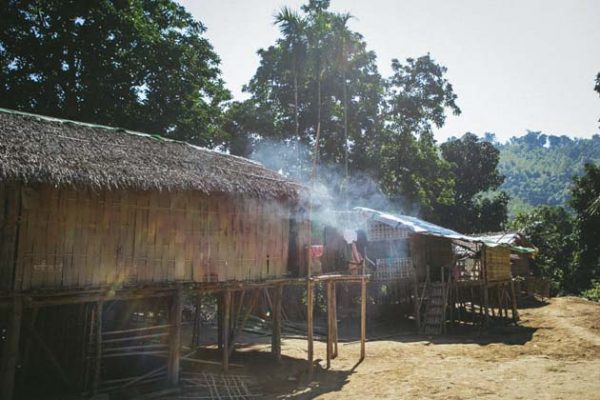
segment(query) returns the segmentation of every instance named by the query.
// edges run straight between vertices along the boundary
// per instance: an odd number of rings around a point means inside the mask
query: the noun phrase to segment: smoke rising
[[[404,213],[412,210],[404,208],[402,202],[398,199],[391,201],[383,192],[378,182],[364,172],[351,171],[347,180],[343,165],[318,164],[317,178],[312,182],[310,178],[312,166],[311,151],[304,145],[300,144],[296,141],[276,142],[268,140],[261,140],[254,148],[249,158],[257,161],[287,177],[297,180],[310,189],[309,195],[311,199],[305,199],[313,204],[311,219],[327,225],[337,226],[336,215],[338,211],[350,210],[355,207],[361,206],[393,213]]]

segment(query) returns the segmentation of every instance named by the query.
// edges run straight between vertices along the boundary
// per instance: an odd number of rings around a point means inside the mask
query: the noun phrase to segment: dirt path
[[[271,398],[284,399],[351,399],[467,399],[474,398],[499,399],[600,399],[600,305],[574,298],[558,298],[543,306],[520,310],[522,320],[519,327],[504,327],[479,335],[475,332],[455,334],[436,339],[410,336],[399,336],[367,343],[367,359],[355,367],[359,352],[359,344],[340,344],[340,357],[333,361],[331,370],[319,369],[312,384],[308,387],[301,384],[306,378],[303,374],[304,365],[297,359],[306,358],[306,342],[301,340],[284,340],[284,354],[295,359],[287,359],[280,368],[265,371],[263,384]],[[320,343],[316,343],[316,357],[325,357],[325,347]]]

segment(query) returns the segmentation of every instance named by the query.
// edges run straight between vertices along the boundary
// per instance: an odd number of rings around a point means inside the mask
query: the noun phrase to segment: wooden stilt
[[[283,284],[281,284],[275,287],[274,292],[272,315],[272,333],[271,350],[274,357],[276,361],[281,362],[281,345],[282,311]]]
[[[231,290],[225,290],[223,298],[223,314],[222,341],[223,345],[222,354],[222,366],[224,371],[228,371],[229,367],[229,339],[230,329],[231,297]]]
[[[326,284],[327,318],[327,333],[326,356],[326,366],[328,370],[331,365],[331,361],[333,350],[333,334],[332,311],[332,282],[327,280]]]
[[[338,331],[337,308],[337,292],[336,283],[332,281],[332,310],[333,332],[333,339],[334,341],[332,358],[335,359],[338,355]]]
[[[510,283],[511,297],[512,309],[512,313],[513,321],[516,323],[519,319],[519,314],[518,314],[516,297],[514,281],[511,279]]]
[[[489,292],[488,294],[489,289],[487,284],[483,284],[483,292],[484,312],[484,324],[487,326],[489,323],[489,310],[488,312],[489,306]]]
[[[498,308],[498,314],[501,319],[503,316],[503,300],[502,302],[503,285],[498,283],[497,288]]]
[[[200,341],[201,309],[201,298],[199,294],[195,303],[195,307],[193,324],[193,328],[191,341],[190,348],[194,348],[198,346]]]
[[[360,360],[364,360],[365,356],[365,352],[366,330],[366,297],[367,293],[366,288],[366,280],[364,277],[361,282],[361,340],[361,355]]]
[[[414,302],[413,304],[414,308],[415,320],[417,331],[418,332],[419,332],[421,328],[421,324],[420,305],[418,291],[418,279],[416,274],[416,270],[414,271],[413,272],[413,294]]]
[[[23,309],[23,304],[21,296],[14,297],[13,305],[7,339],[4,346],[3,353],[2,364],[0,372],[0,395],[2,400],[12,400],[14,394],[15,376],[19,353],[19,344],[21,329]]]
[[[97,393],[101,382],[102,344],[102,332],[103,310],[104,303],[100,301],[96,303],[96,309],[95,314],[96,318],[95,323],[95,364],[94,368],[93,393]]]
[[[235,338],[238,337],[244,326],[250,314],[254,309],[261,296],[261,290],[255,290],[253,295],[250,300],[250,303],[247,308],[242,318],[240,319],[239,315],[234,318],[231,318],[232,321],[237,321],[236,324],[231,323],[233,327],[235,324],[235,328],[230,329],[229,346],[229,356],[230,358],[235,348],[234,343]],[[241,307],[239,309],[241,312]]]
[[[222,292],[217,294],[217,323],[218,349],[222,351],[223,349],[223,327],[224,317],[223,319],[224,313],[224,292]]]
[[[181,334],[181,322],[183,307],[183,291],[181,286],[177,286],[173,295],[170,313],[169,317],[170,321],[169,354],[167,368],[167,375],[168,383],[174,386],[179,384],[180,369]]]
[[[314,359],[314,351],[313,334],[314,328],[313,323],[314,323],[313,319],[314,303],[313,305],[314,297],[313,292],[314,288],[314,284],[309,278],[307,281],[307,340],[308,350],[307,348],[308,356],[308,368],[309,380],[312,380],[314,367],[313,363]]]

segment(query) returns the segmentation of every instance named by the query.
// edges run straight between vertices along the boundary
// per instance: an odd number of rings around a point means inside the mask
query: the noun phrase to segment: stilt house
[[[172,299],[167,350],[169,380],[175,382],[178,378],[182,299],[181,288],[183,284],[203,290],[219,290],[251,284],[280,282],[306,273],[306,251],[310,229],[301,208],[302,186],[254,161],[143,133],[28,114],[2,109],[0,113],[0,306],[0,321],[8,330],[2,357],[0,390],[3,399],[12,397],[17,363],[32,357],[21,339],[21,332],[39,342],[35,326],[47,322],[46,338],[40,347],[54,353],[44,360],[52,360],[64,381],[78,387],[97,390],[102,381],[101,340],[113,340],[102,329],[102,303],[109,301],[165,297]],[[82,306],[50,317],[50,311],[37,313],[38,309],[69,304]],[[225,348],[230,344],[229,330],[225,329]],[[83,370],[88,376],[76,376]]]

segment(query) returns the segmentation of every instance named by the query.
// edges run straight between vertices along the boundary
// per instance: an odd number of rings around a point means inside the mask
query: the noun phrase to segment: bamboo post
[[[181,322],[183,306],[183,292],[181,286],[178,285],[173,295],[170,313],[169,317],[170,321],[169,354],[167,369],[167,375],[168,383],[174,386],[179,383],[180,367],[181,335]]]
[[[230,319],[231,297],[231,291],[228,289],[226,289],[223,294],[223,319],[222,326],[222,343],[223,347],[222,352],[222,366],[224,371],[228,371],[229,367],[229,347]]]
[[[481,251],[481,265],[484,279],[483,288],[484,323],[487,326],[489,323],[489,315],[488,311],[489,305],[489,290],[487,272],[487,266],[485,260],[485,246],[482,246]]]
[[[416,271],[416,269],[413,264],[413,288],[414,306],[415,320],[417,331],[418,332],[419,332],[421,328],[421,324],[420,305],[418,291],[418,279]]]
[[[327,280],[326,284],[326,288],[327,294],[326,293],[327,307],[327,333],[326,356],[326,361],[327,369],[329,369],[331,365],[331,361],[333,350],[333,334],[332,311],[332,282]]]
[[[224,317],[223,319],[224,311],[224,293],[222,292],[217,294],[217,323],[218,349],[223,351],[223,323]]]
[[[272,316],[272,335],[271,350],[274,357],[276,361],[281,362],[281,340],[282,308],[283,286],[284,285],[280,284],[275,287],[273,303]]]
[[[513,321],[516,323],[519,319],[519,314],[518,314],[516,297],[514,281],[511,278],[510,287],[511,292],[512,308],[512,313]]]
[[[309,277],[307,281],[307,333],[308,355],[308,368],[309,380],[312,380],[313,374],[314,364],[313,366],[314,354],[313,332],[314,328],[313,323],[313,319],[314,303],[313,305],[314,296],[313,294],[314,284]]]
[[[338,354],[338,332],[337,309],[337,296],[336,283],[332,281],[332,306],[333,336],[334,344],[332,358],[337,358]]]
[[[366,280],[364,276],[361,281],[361,340],[361,358],[360,356],[361,362],[365,357],[365,351],[366,329]]]
[[[2,362],[0,386],[0,395],[3,400],[12,400],[14,392],[15,378],[16,369],[19,353],[19,344],[22,321],[23,309],[23,302],[21,296],[16,296],[14,299],[7,339],[4,346]]]
[[[104,302],[100,301],[96,303],[96,310],[95,314],[96,318],[95,325],[95,361],[94,374],[93,389],[93,393],[96,394],[100,385],[101,379],[102,348],[102,331],[103,309]]]

